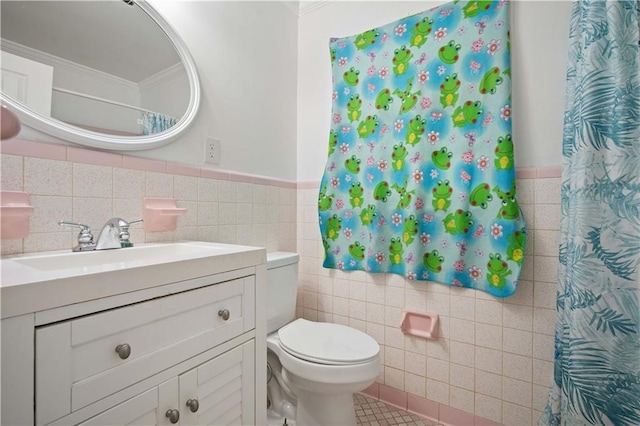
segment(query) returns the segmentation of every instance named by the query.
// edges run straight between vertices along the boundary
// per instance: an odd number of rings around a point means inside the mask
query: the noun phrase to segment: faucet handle
[[[132,247],[134,243],[130,242],[130,237],[129,228],[131,225],[143,222],[143,219],[138,219],[128,222],[122,219],[121,219],[119,236],[121,245],[123,247]]]
[[[57,223],[61,226],[76,227],[80,228],[80,231],[78,235],[78,245],[72,249],[74,251],[83,251],[94,250],[95,246],[93,242],[93,235],[89,226],[84,224],[65,221],[62,220]]]

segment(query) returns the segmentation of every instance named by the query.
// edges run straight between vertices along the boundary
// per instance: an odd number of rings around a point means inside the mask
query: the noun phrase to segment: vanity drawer
[[[255,279],[251,276],[111,310],[51,325],[36,328],[36,424],[45,424],[77,410],[235,337],[255,327]],[[128,345],[128,352],[123,345]]]

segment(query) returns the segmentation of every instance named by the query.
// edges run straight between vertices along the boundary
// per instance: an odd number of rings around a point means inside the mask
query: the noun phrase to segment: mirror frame
[[[95,148],[108,150],[129,151],[145,150],[164,146],[174,141],[182,135],[192,123],[198,111],[201,96],[199,79],[195,63],[185,43],[179,35],[159,13],[144,0],[135,0],[135,4],[143,10],[159,27],[166,35],[176,50],[182,62],[189,81],[190,100],[186,111],[176,124],[167,130],[156,134],[139,136],[124,136],[110,135],[83,129],[41,114],[7,96],[0,90],[0,96],[3,104],[7,105],[18,117],[24,125],[65,141]]]

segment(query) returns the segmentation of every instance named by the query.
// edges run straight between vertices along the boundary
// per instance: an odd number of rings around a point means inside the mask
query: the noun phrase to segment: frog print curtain
[[[325,252],[324,267],[400,274],[411,280],[427,280],[449,285],[475,288],[502,298],[513,294],[522,265],[526,238],[525,222],[516,198],[514,147],[511,128],[511,89],[509,3],[505,1],[456,1],[356,35],[330,40],[330,49],[333,78],[333,99],[328,160],[321,183],[318,202],[320,229]]]

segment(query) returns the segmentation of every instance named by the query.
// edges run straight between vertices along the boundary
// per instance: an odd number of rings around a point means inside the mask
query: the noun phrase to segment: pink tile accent
[[[297,182],[297,188],[300,189],[319,189],[320,182],[316,181],[305,181],[303,182]]]
[[[479,416],[474,416],[474,425],[477,426],[502,426],[502,424],[493,421]]]
[[[454,408],[441,404],[440,403],[439,412],[439,422],[446,425],[459,426],[473,426],[475,421],[475,417],[473,414]]]
[[[1,191],[1,197],[0,218],[0,238],[21,238],[26,237],[29,233],[29,217],[34,213],[34,207],[29,204],[29,194],[25,192],[15,191]]]
[[[0,151],[4,154],[8,154],[56,160],[65,161],[66,159],[66,146],[54,144],[37,142],[19,139],[10,139],[12,140],[3,141],[0,145]]]
[[[114,167],[122,167],[123,161],[123,155],[72,147],[67,147],[67,160],[71,162]]]
[[[245,183],[254,183],[255,179],[255,176],[250,174],[241,173],[229,171],[229,178],[231,181]]]
[[[562,166],[546,166],[542,167],[537,167],[537,178],[558,178],[562,177]]]
[[[536,179],[537,169],[533,167],[529,168],[516,168],[516,178],[521,179]]]
[[[375,382],[367,388],[361,392],[365,394],[375,398],[379,398],[379,383]]]
[[[187,208],[178,208],[175,200],[162,198],[151,198],[147,197],[143,199],[143,228],[145,232],[155,232],[174,231],[177,227],[177,217],[187,213]]]
[[[439,419],[439,408],[440,404],[434,401],[414,395],[408,393],[407,407],[407,411],[423,416],[436,421]]]
[[[168,162],[166,165],[166,172],[170,174],[189,176],[198,177],[202,173],[200,168],[176,163]]]
[[[379,399],[387,403],[395,406],[404,410],[408,409],[407,408],[407,393],[403,391],[381,384],[379,384]]]
[[[157,172],[164,173],[167,169],[166,162],[157,160],[153,160],[144,158],[133,157],[127,156],[123,156],[123,163],[122,167],[128,169],[132,169],[142,171]]]
[[[283,179],[272,178],[261,176],[254,176],[254,183],[259,184],[273,186],[278,186],[276,187],[295,189],[297,186],[296,182],[292,181],[283,180]]]
[[[221,180],[228,180],[230,179],[229,174],[229,172],[221,170],[208,169],[202,168],[201,171],[200,176],[206,178],[216,179]]]

